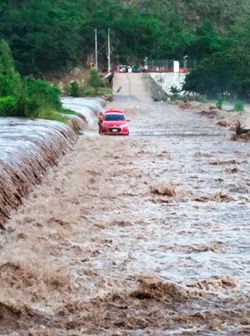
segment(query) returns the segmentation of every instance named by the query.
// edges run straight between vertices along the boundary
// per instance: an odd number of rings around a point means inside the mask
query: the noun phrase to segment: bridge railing
[[[191,72],[189,71],[196,67],[196,61],[187,59],[184,59],[180,61],[176,60],[149,60],[146,67],[146,71],[149,72],[164,72],[169,73],[173,72],[186,73]]]

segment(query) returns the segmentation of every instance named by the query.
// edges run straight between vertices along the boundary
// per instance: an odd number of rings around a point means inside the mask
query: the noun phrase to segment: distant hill
[[[186,54],[191,59],[201,61],[228,48],[233,49],[239,39],[245,45],[244,41],[248,41],[250,33],[248,26],[250,15],[250,0],[244,0],[142,0],[61,0],[57,1],[43,0],[33,0],[11,1],[3,0],[0,4],[0,37],[5,39],[9,44],[18,67],[22,74],[33,74],[37,76],[50,72],[67,70],[79,64],[86,64],[87,60],[94,60],[94,29],[98,29],[99,66],[105,70],[107,59],[107,29],[111,30],[112,63],[142,63],[146,56],[150,59],[182,58]],[[248,55],[247,46],[244,55]],[[237,53],[239,58],[244,54]]]

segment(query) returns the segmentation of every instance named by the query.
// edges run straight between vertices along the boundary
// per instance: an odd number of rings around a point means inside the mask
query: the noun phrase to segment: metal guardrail
[[[187,73],[191,70],[196,67],[196,61],[192,60],[190,60],[186,58],[180,61],[176,61],[180,63],[179,64],[178,70],[177,72],[174,66],[174,64],[175,60],[149,60],[147,63],[146,72],[154,72],[159,73],[163,72],[167,73],[176,72],[183,73]]]
[[[193,60],[184,59],[180,61],[176,60],[150,60],[144,61],[144,65],[139,65],[137,66],[138,70],[134,71],[133,66],[125,65],[118,65],[114,66],[114,71],[123,72],[130,72],[161,73],[188,73],[193,69],[196,67],[197,62]]]

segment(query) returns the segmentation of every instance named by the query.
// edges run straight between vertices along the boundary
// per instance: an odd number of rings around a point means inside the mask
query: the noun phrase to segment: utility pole
[[[107,55],[108,61],[108,72],[112,71],[111,70],[111,55],[110,40],[110,30],[108,27],[108,57]]]
[[[95,65],[97,71],[98,69],[98,48],[97,33],[97,29],[95,29]]]

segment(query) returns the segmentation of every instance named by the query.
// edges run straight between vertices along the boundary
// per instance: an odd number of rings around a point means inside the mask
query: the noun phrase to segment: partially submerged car
[[[104,118],[100,128],[101,132],[99,133],[106,135],[129,135],[129,131],[128,122],[125,117],[124,111],[120,110],[116,110],[112,109],[113,110],[107,110],[104,114]]]

